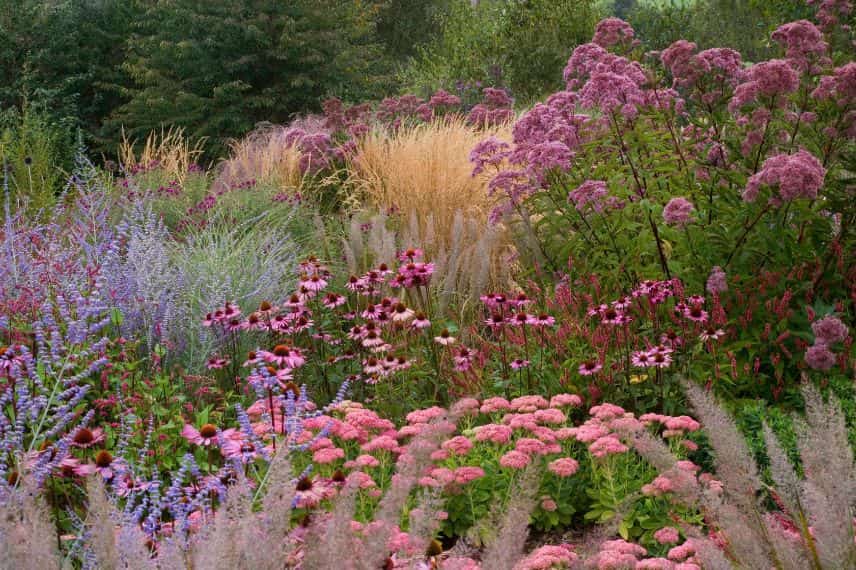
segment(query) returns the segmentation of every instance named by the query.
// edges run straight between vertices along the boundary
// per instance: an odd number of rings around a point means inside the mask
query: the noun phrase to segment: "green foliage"
[[[51,206],[64,183],[64,172],[69,165],[71,159],[70,152],[74,147],[68,136],[69,130],[67,125],[59,125],[51,121],[49,115],[26,108],[22,114],[12,108],[0,118],[0,163],[5,166],[11,202],[15,206],[25,206],[32,212]]]
[[[126,84],[128,78],[120,66],[124,56],[124,46],[132,25],[140,16],[142,2],[136,0],[64,1],[46,2],[35,0],[0,0],[0,109],[22,108],[29,104],[44,110],[57,122],[84,129],[98,151],[114,151],[116,142],[103,139],[102,122],[124,99],[115,87]]]
[[[211,155],[223,151],[229,138],[243,135],[261,121],[285,122],[295,113],[318,109],[322,99],[330,94],[353,100],[379,95],[385,69],[376,40],[370,6],[328,0],[321,2],[302,0],[284,3],[278,1],[244,2],[238,7],[232,1],[200,2],[185,0],[153,4],[143,15],[129,43],[129,54],[124,66],[133,79],[133,85],[125,91],[129,99],[109,121],[115,133],[122,125],[133,138],[165,125],[184,127],[191,138],[209,137]]]
[[[405,85],[420,91],[431,91],[441,87],[449,89],[457,82],[477,81],[483,84],[508,87],[517,97],[532,98],[560,86],[561,72],[574,46],[590,40],[598,14],[590,0],[530,1],[514,0],[509,2],[487,1],[472,5],[466,2],[456,3],[442,19],[442,34],[432,43],[420,51],[403,75]]]
[[[660,50],[679,39],[686,39],[697,43],[701,49],[713,47],[730,47],[741,52],[748,61],[756,61],[771,57],[777,49],[768,40],[770,32],[782,23],[811,17],[814,9],[801,0],[786,0],[774,2],[763,2],[759,0],[668,0],[661,2],[641,2],[626,12],[626,17],[648,48]]]

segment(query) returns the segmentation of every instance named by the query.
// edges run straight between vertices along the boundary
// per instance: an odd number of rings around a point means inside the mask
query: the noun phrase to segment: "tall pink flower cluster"
[[[692,221],[692,214],[694,207],[690,201],[682,197],[677,197],[671,199],[664,208],[663,213],[663,217],[666,224],[679,227],[684,227]]]
[[[818,7],[816,17],[822,28],[826,31],[830,31],[839,25],[842,20],[847,21],[849,16],[853,11],[853,3],[849,0],[807,0],[806,4]],[[848,23],[840,26],[845,31],[850,31],[851,27]]]
[[[848,338],[849,329],[839,318],[829,315],[812,323],[812,330],[815,336],[814,344],[807,349],[805,355],[805,362],[811,369],[824,371],[830,369],[835,365],[837,360],[831,346],[836,343],[844,341]]]
[[[602,20],[597,24],[592,42],[604,48],[618,47],[625,48],[632,47],[636,42],[634,39],[635,33],[630,24],[619,18],[612,17]]]
[[[711,48],[696,54],[696,44],[685,40],[677,40],[662,52],[660,58],[663,64],[670,71],[675,86],[687,89],[698,89],[703,103],[712,104],[722,99],[737,83],[742,67],[742,59],[737,51],[727,48]]]
[[[748,180],[742,195],[744,200],[748,202],[753,202],[757,199],[762,185],[777,188],[778,194],[774,197],[778,200],[787,201],[801,198],[814,200],[823,184],[826,172],[818,159],[806,150],[802,149],[793,154],[781,154],[770,157],[764,163],[761,169]]]
[[[817,65],[821,65],[827,62],[826,53],[829,45],[823,38],[823,33],[812,23],[805,19],[785,24],[776,29],[771,36],[773,40],[785,46],[787,59],[797,68],[803,71],[814,71],[818,69]]]
[[[487,126],[503,124],[510,121],[514,118],[513,101],[506,91],[502,89],[488,87],[483,90],[484,97],[483,102],[476,105],[472,108],[467,118],[468,123],[478,126]]]
[[[603,212],[609,192],[605,181],[597,180],[588,180],[570,192],[568,196],[568,201],[573,204],[578,211],[583,212],[590,210],[600,213]]]
[[[755,64],[745,72],[745,81],[738,85],[729,104],[729,108],[733,113],[745,106],[759,101],[762,97],[773,100],[778,104],[784,103],[783,98],[795,92],[799,86],[799,73],[788,60],[775,59]]]

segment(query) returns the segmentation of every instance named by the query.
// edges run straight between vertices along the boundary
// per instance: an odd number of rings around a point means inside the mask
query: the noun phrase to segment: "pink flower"
[[[531,461],[530,456],[522,452],[515,450],[511,450],[504,454],[500,459],[500,466],[513,469],[521,469],[527,466]]]
[[[476,441],[490,441],[495,443],[504,444],[508,442],[512,435],[512,428],[504,425],[496,424],[487,424],[476,428],[475,429],[476,433],[475,437]]]
[[[816,344],[824,344],[828,345],[845,340],[848,335],[848,327],[838,318],[832,315],[828,315],[814,322],[811,327],[815,337]]]
[[[328,464],[345,457],[345,453],[343,449],[336,447],[325,447],[314,452],[313,457],[313,461],[320,464]]]
[[[442,449],[447,450],[453,454],[461,456],[467,454],[473,446],[472,442],[466,436],[456,436],[442,444]]]
[[[799,85],[799,75],[788,60],[773,59],[755,64],[745,72],[746,81],[738,85],[728,107],[733,113],[748,104],[755,102],[762,96],[769,98],[786,96],[796,91]]]
[[[561,477],[568,477],[576,473],[579,467],[579,465],[577,461],[571,458],[561,458],[553,461],[549,464],[548,469],[552,472]]]
[[[728,290],[727,277],[723,269],[719,266],[714,266],[709,274],[706,285],[706,290],[712,294],[720,294]]]
[[[534,417],[537,422],[544,424],[563,424],[567,419],[564,413],[557,409],[553,408],[538,410],[534,413]]]
[[[550,405],[547,400],[541,396],[537,395],[531,395],[527,396],[523,396],[513,399],[510,406],[515,410],[521,412],[533,412],[538,409],[546,408]]]
[[[399,451],[399,446],[397,440],[387,435],[381,435],[362,445],[361,449],[369,452],[377,450],[384,450],[394,452]]]
[[[678,530],[672,527],[664,527],[655,532],[653,536],[656,541],[660,544],[673,544],[677,542],[680,538]]]
[[[824,41],[822,32],[812,23],[805,19],[788,23],[781,26],[772,33],[771,38],[786,47],[786,57],[793,62],[796,67],[805,71],[809,70],[811,60],[821,58],[827,53],[828,44]]]
[[[554,408],[567,406],[578,407],[583,404],[581,397],[575,394],[559,394],[551,398],[549,406]]]
[[[623,20],[613,17],[601,20],[598,24],[591,42],[607,49],[617,45],[627,47],[632,44],[634,37],[634,31],[630,24]]]
[[[757,173],[750,177],[743,192],[743,199],[748,202],[753,202],[757,197],[762,185],[777,188],[779,199],[786,201],[800,198],[807,199],[815,199],[823,184],[826,172],[820,162],[813,154],[802,149],[792,155],[780,154],[768,158]]]
[[[667,225],[682,227],[686,225],[692,221],[692,212],[695,210],[693,204],[683,197],[678,197],[670,200],[665,207],[663,211],[663,218]]]
[[[609,195],[606,182],[598,180],[587,180],[582,184],[568,194],[568,201],[575,205],[576,209],[581,212],[590,209],[598,213],[603,211],[605,203],[605,198]]]
[[[204,446],[209,446],[217,443],[217,439],[218,431],[217,427],[211,424],[205,424],[198,430],[193,426],[189,424],[185,424],[181,434],[186,440],[197,445]]]
[[[545,545],[535,550],[514,566],[513,570],[549,570],[555,568],[562,568],[569,567],[577,559],[577,555],[571,550],[571,546],[566,544],[560,545]],[[553,500],[548,497],[542,500],[542,508],[549,511],[555,510],[556,506]],[[544,507],[546,501],[550,508]]]
[[[835,365],[836,361],[835,355],[833,354],[825,344],[815,344],[807,349],[805,355],[806,364],[811,368],[817,370],[829,370]]]
[[[589,447],[589,451],[596,457],[604,457],[608,455],[623,453],[628,451],[628,447],[621,443],[617,436],[610,434],[595,440]]]
[[[484,414],[494,413],[498,411],[509,410],[511,409],[511,405],[505,398],[499,397],[492,397],[483,401],[480,411]]]
[[[86,449],[104,441],[105,437],[104,430],[101,428],[90,429],[82,426],[77,428],[72,436],[71,442],[71,446]]]
[[[459,484],[465,484],[479,478],[484,477],[485,473],[482,468],[474,466],[466,466],[457,468],[454,472],[455,482]]]
[[[603,366],[602,363],[595,360],[588,360],[583,362],[579,365],[578,370],[579,374],[586,376],[595,374],[601,370]]]

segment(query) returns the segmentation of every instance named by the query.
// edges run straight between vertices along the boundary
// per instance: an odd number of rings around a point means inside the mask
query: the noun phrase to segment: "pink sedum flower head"
[[[553,461],[549,464],[548,469],[552,472],[561,477],[568,477],[576,473],[579,467],[579,465],[577,461],[571,458],[561,458]]]
[[[654,539],[660,544],[674,544],[678,542],[680,538],[678,530],[672,527],[665,527],[660,529],[654,533]]]
[[[522,469],[528,465],[531,461],[530,456],[520,451],[512,450],[505,453],[500,459],[500,465],[503,467],[513,469]]]

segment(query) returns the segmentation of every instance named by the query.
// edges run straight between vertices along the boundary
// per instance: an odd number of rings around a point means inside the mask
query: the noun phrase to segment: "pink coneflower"
[[[602,369],[602,363],[595,360],[587,360],[580,364],[578,368],[578,372],[582,375],[586,376],[595,374]]]
[[[327,293],[321,303],[328,309],[333,309],[344,304],[346,302],[346,298],[344,296],[333,293]]]
[[[686,318],[693,321],[702,323],[707,321],[708,317],[708,313],[702,309],[701,304],[694,304],[685,309],[683,313]]]
[[[455,370],[460,371],[468,371],[472,366],[472,361],[475,355],[471,350],[462,346],[456,349],[453,358],[455,365]]]
[[[327,287],[328,283],[322,278],[318,274],[314,274],[309,277],[301,280],[299,283],[300,287],[304,287],[310,291],[317,292],[322,290]]]
[[[545,313],[541,313],[534,318],[531,324],[537,327],[541,327],[554,326],[556,322],[555,318]]]
[[[382,339],[376,331],[372,330],[366,332],[361,343],[365,348],[376,347],[382,345],[386,342]]]
[[[294,500],[295,507],[300,509],[315,508],[321,501],[332,498],[336,495],[336,488],[320,479],[312,480],[309,476],[300,478],[297,483]]]
[[[484,321],[485,325],[495,330],[498,329],[507,323],[507,320],[499,313],[493,313],[489,318]]]
[[[434,337],[435,342],[444,346],[450,346],[456,342],[456,338],[451,335],[448,329],[444,328],[439,334],[438,336]]]
[[[510,363],[511,369],[517,370],[525,368],[529,366],[530,362],[529,360],[519,359],[515,359]]]
[[[665,368],[669,367],[672,362],[672,357],[669,352],[651,351],[649,354],[651,364],[648,365],[659,368]]]
[[[607,307],[601,314],[601,322],[614,325],[617,324],[623,324],[623,313],[619,311],[612,307]]]
[[[206,364],[206,368],[210,370],[217,369],[221,369],[227,366],[230,362],[230,360],[226,358],[212,357],[207,360]]]
[[[398,253],[397,257],[399,261],[405,262],[409,261],[411,262],[417,259],[421,259],[424,254],[423,250],[416,248],[408,248]]]
[[[631,357],[631,362],[634,366],[639,367],[650,367],[654,365],[651,357],[647,351],[635,351]]]
[[[396,322],[405,322],[411,319],[415,316],[415,312],[402,303],[397,303],[394,307],[392,311],[392,320]]]
[[[383,369],[381,362],[377,358],[371,357],[363,361],[363,369],[364,373],[369,375],[376,374],[380,373]]]
[[[209,423],[205,424],[198,430],[190,424],[185,424],[181,434],[185,439],[191,443],[202,446],[209,446],[217,443],[218,428],[212,424]]]
[[[283,344],[275,345],[273,352],[260,351],[262,358],[267,362],[294,369],[304,365],[305,360],[300,349],[294,348]]]
[[[359,292],[364,288],[367,283],[365,280],[352,275],[350,276],[345,285],[347,289],[353,292]]]
[[[121,497],[125,497],[133,493],[137,493],[146,489],[151,485],[146,482],[137,480],[128,472],[114,480],[114,489],[117,496]]]
[[[121,460],[112,458],[114,457],[106,450],[101,450],[96,454],[95,461],[94,470],[101,475],[104,479],[108,480],[112,479],[116,471],[121,465]]]
[[[533,318],[532,316],[527,314],[524,312],[515,313],[509,320],[509,323],[514,326],[519,326],[517,327],[528,325],[530,324]]]
[[[71,441],[72,446],[85,449],[102,442],[106,438],[103,429],[99,427],[91,430],[86,427],[79,427],[75,431]]]
[[[612,307],[619,311],[623,311],[630,307],[633,302],[633,298],[630,296],[624,296],[619,299],[612,302]]]
[[[431,323],[428,319],[425,314],[421,312],[417,312],[414,317],[412,323],[411,321],[411,326],[415,329],[421,330],[430,327]]]
[[[600,305],[593,306],[588,309],[586,313],[587,316],[592,317],[596,316],[601,315],[610,308],[609,305],[603,304],[598,304]]]
[[[513,299],[509,300],[509,303],[514,306],[519,308],[531,304],[533,301],[524,293],[520,291]]]
[[[722,328],[706,327],[699,336],[701,341],[705,342],[713,340],[718,340],[725,335],[725,331]]]
[[[268,327],[267,323],[263,320],[261,313],[257,312],[253,312],[248,316],[246,321],[242,325],[242,329],[247,330],[266,330]]]
[[[660,342],[665,345],[674,348],[676,348],[683,345],[683,340],[675,331],[670,329],[661,335]]]

